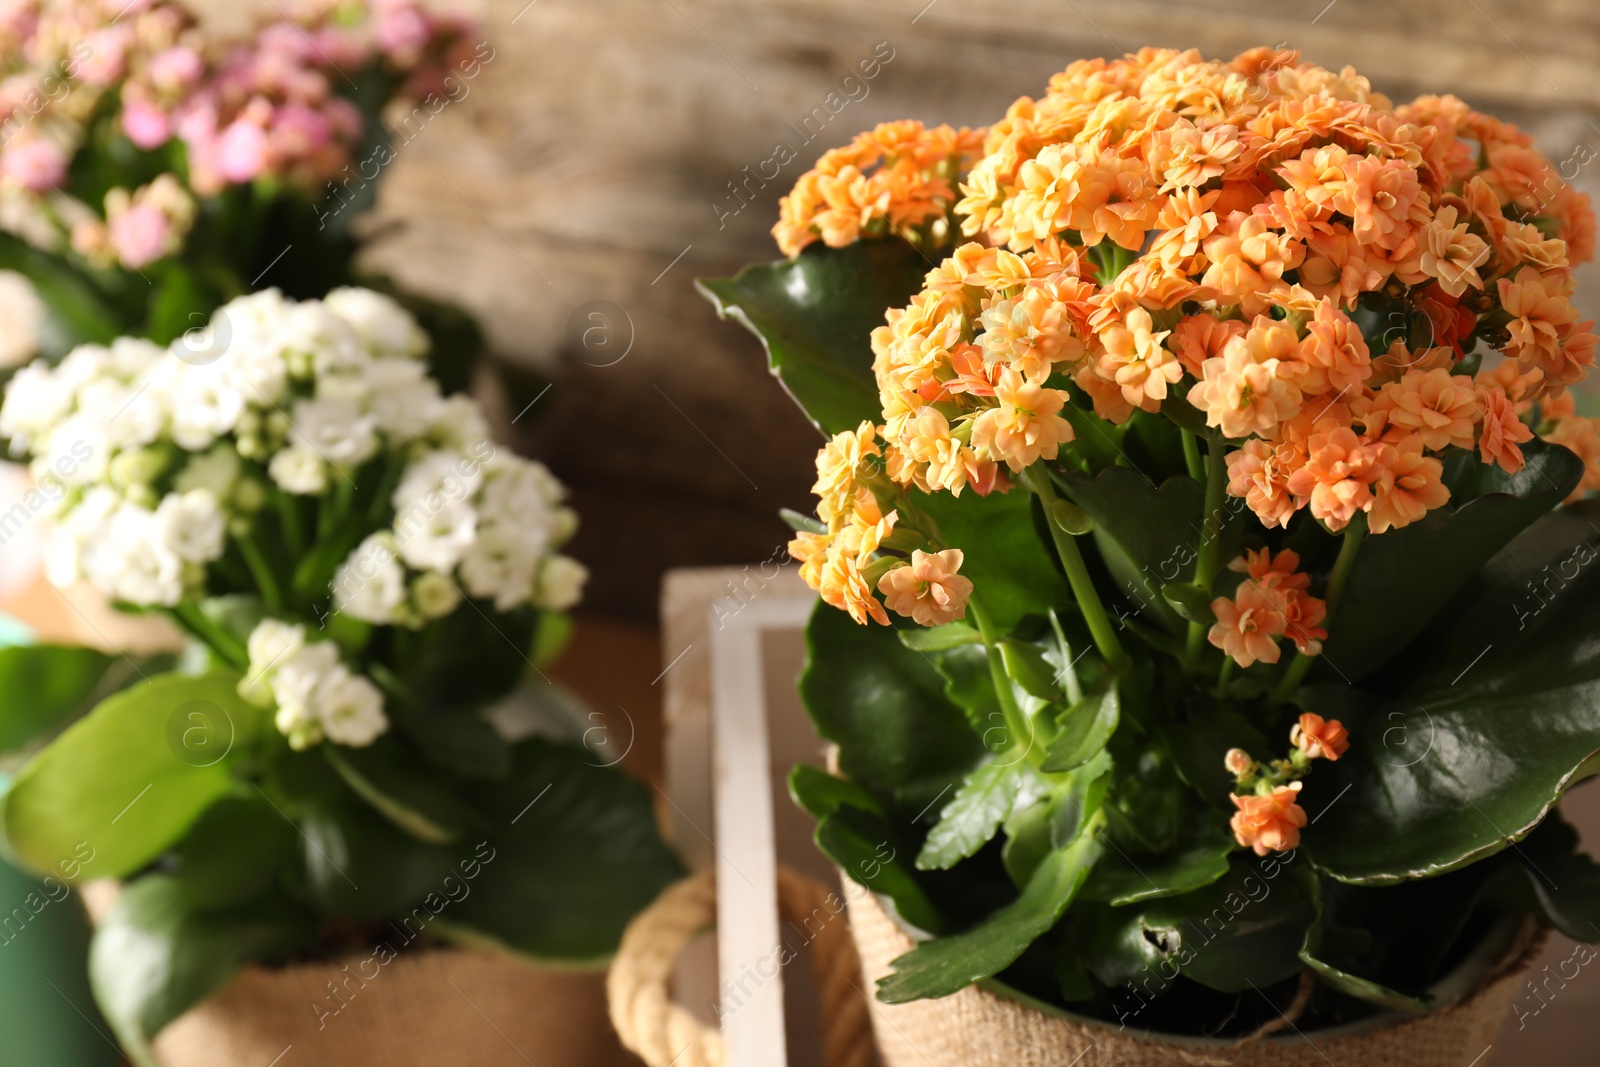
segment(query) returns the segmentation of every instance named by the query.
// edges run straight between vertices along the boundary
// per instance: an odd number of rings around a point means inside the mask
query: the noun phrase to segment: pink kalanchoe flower
[[[177,94],[187,90],[198,84],[204,72],[204,63],[199,54],[192,48],[178,46],[164,50],[151,58],[147,71],[150,81],[158,89],[167,93]]]
[[[122,116],[123,131],[135,145],[142,149],[153,149],[165,143],[172,136],[173,126],[171,117],[159,108],[140,100],[130,100],[125,105]]]
[[[121,261],[129,267],[136,269],[158,260],[166,253],[172,229],[171,221],[166,214],[153,204],[145,203],[131,206],[111,220],[108,225],[110,242]]]
[[[114,25],[97,31],[84,39],[85,55],[81,56],[74,77],[85,84],[99,88],[109,87],[122,78],[127,68],[126,55],[131,39],[131,32],[125,25]]]
[[[41,193],[58,186],[65,176],[67,161],[63,152],[54,144],[40,137],[16,138],[0,152],[0,176],[32,192]]]
[[[431,37],[431,27],[427,16],[409,3],[375,3],[373,36],[378,49],[395,62],[407,65],[415,61]]]
[[[216,159],[217,171],[229,182],[243,183],[252,180],[266,168],[268,156],[268,137],[260,126],[240,118],[223,130],[217,141]]]

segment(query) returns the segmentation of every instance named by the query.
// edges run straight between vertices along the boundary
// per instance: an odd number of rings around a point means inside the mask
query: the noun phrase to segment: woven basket
[[[246,966],[221,992],[174,1021],[158,1034],[153,1046],[163,1067],[525,1067],[624,1067],[637,1062],[623,1052],[608,1019],[603,973],[540,969],[498,954],[448,947],[410,947],[380,965],[368,951],[330,961],[281,967]],[[85,885],[84,900],[92,916],[103,915],[119,890],[113,882]]]
[[[873,1022],[883,1067],[1169,1067],[1178,1064],[1212,1067],[1463,1067],[1480,1062],[1506,1017],[1508,1008],[1543,938],[1524,925],[1475,991],[1452,1007],[1419,1017],[1388,1016],[1365,1024],[1303,1034],[1293,1029],[1243,1045],[1225,1040],[1192,1039],[1134,1031],[1033,1006],[998,994],[993,984],[969,987],[949,997],[895,1005],[873,1004]],[[912,949],[915,943],[871,894],[853,893],[848,908],[868,990],[874,981],[890,972],[890,961]]]

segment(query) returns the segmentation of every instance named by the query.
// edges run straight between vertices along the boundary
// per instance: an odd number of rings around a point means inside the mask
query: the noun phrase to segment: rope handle
[[[726,1067],[725,1049],[720,1031],[702,1023],[670,998],[669,981],[674,961],[685,945],[716,919],[715,873],[707,868],[669,887],[628,925],[606,980],[611,1020],[623,1045],[652,1067]],[[812,929],[807,920],[823,917],[810,944],[822,1010],[824,1055],[828,1067],[872,1067],[876,1060],[869,1008],[860,987],[860,959],[843,917],[843,904],[826,886],[781,865],[777,869],[779,913],[786,919]]]

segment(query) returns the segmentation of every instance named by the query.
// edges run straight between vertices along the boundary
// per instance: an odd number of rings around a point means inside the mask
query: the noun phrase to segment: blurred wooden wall
[[[1019,94],[1035,95],[1068,60],[1155,45],[1192,46],[1222,58],[1259,44],[1287,44],[1326,66],[1354,65],[1398,101],[1426,91],[1449,91],[1530,129],[1554,161],[1600,154],[1600,9],[1594,0],[1122,0],[1114,6],[1080,0],[946,0],[866,3],[843,0],[489,0],[481,9],[496,56],[466,92],[402,145],[382,194],[381,213],[395,228],[375,248],[374,262],[414,286],[456,299],[483,315],[499,350],[560,377],[515,428],[520,445],[546,459],[574,487],[585,525],[575,550],[595,568],[590,607],[643,617],[653,614],[660,572],[669,566],[768,559],[787,537],[775,513],[784,504],[806,509],[815,434],[766,373],[754,338],[720,321],[690,287],[695,275],[722,274],[777,255],[768,235],[778,197],[821,150],[880,120],[904,117],[977,126],[993,119]],[[738,213],[728,188],[769,157],[780,140],[795,146],[800,156]],[[826,104],[830,92],[851,99],[809,145],[789,126]],[[891,57],[870,82],[841,89],[841,80],[876,50]],[[1600,162],[1580,171],[1579,184],[1600,193]],[[1600,308],[1590,279],[1587,306]]]

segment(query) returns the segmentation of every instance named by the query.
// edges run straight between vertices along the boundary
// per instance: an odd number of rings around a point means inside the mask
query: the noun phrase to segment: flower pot
[[[1190,1038],[1126,1029],[1043,1005],[994,981],[982,982],[943,999],[874,1006],[873,1019],[883,1067],[1164,1067],[1175,1064],[1218,1067],[1326,1067],[1329,1063],[1381,1067],[1465,1067],[1478,1061],[1494,1039],[1542,938],[1527,924],[1502,929],[1477,969],[1466,963],[1451,980],[1467,983],[1460,1001],[1426,1016],[1385,1015],[1334,1029],[1304,1033],[1293,1028],[1243,1045],[1233,1040]],[[890,972],[890,961],[914,948],[914,939],[871,893],[850,894],[849,919],[868,984]]]
[[[502,1067],[620,1067],[633,1062],[621,1049],[607,1016],[603,973],[539,968],[497,953],[450,947],[414,945],[400,948],[385,961],[367,949],[334,959],[272,967],[247,964],[221,992],[172,1022],[158,1034],[153,1044],[162,1067],[437,1067],[441,1064]],[[103,914],[119,887],[95,882],[84,895],[91,915]]]

